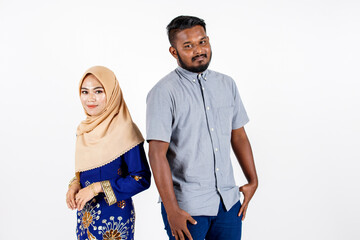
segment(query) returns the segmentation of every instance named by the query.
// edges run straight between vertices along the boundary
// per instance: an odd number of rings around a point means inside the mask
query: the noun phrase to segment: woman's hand
[[[100,182],[98,182],[91,184],[94,186],[88,186],[84,188],[79,191],[78,192],[75,197],[76,207],[80,212],[83,208],[84,208],[85,204],[100,192],[102,192],[102,188]]]
[[[76,194],[78,193],[81,188],[80,184],[78,183],[72,183],[69,187],[68,191],[66,195],[66,201],[68,208],[72,210],[76,209],[76,205],[75,198]]]

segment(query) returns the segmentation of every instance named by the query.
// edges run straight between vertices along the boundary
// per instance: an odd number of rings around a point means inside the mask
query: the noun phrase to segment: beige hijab
[[[87,70],[80,81],[79,92],[81,94],[81,88],[84,78],[89,74],[93,74],[101,83],[105,91],[107,102],[104,110],[99,116],[90,116],[85,112],[87,116],[86,120],[82,121],[78,127],[76,134],[77,134],[75,161],[75,169],[76,173],[96,168],[111,162],[128,151],[135,146],[144,141],[141,133],[138,128],[132,120],[124,99],[118,82],[113,72],[106,67],[96,66]]]

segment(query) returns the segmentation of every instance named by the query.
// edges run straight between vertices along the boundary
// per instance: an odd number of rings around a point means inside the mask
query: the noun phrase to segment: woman
[[[75,164],[76,175],[70,183],[66,198],[67,204],[70,209],[77,209],[77,238],[90,240],[97,239],[133,239],[135,215],[131,197],[149,187],[151,175],[143,147],[143,138],[137,126],[133,123],[125,102],[118,82],[113,72],[105,67],[95,66],[86,71],[80,82],[80,98],[87,118],[78,125],[77,134]]]

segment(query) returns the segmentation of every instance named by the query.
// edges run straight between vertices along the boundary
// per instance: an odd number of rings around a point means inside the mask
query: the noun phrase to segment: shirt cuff
[[[101,181],[101,185],[104,192],[106,196],[107,202],[109,206],[116,203],[117,201],[116,197],[109,181],[107,180],[105,181]]]

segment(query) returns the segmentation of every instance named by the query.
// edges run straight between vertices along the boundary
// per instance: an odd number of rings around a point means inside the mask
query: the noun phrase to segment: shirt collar
[[[207,69],[203,72],[199,74],[200,73],[195,73],[187,70],[178,66],[176,70],[177,70],[180,75],[184,78],[193,83],[196,83],[198,78],[199,78],[206,81],[207,79],[208,73],[208,69]]]

